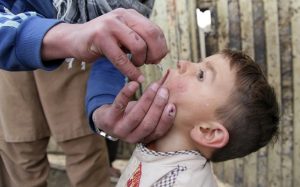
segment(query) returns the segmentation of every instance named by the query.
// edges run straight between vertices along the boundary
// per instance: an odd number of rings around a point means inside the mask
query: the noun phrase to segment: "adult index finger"
[[[144,76],[143,76],[138,68],[134,66],[134,64],[129,60],[127,56],[118,45],[118,42],[114,39],[110,37],[106,37],[108,38],[104,38],[101,42],[106,44],[102,45],[101,49],[103,53],[114,65],[117,69],[118,69],[131,80],[137,81],[141,83],[144,81]]]
[[[122,116],[126,107],[137,90],[139,86],[138,82],[132,81],[130,82],[124,86],[115,99],[112,105],[111,116],[116,119],[121,116]]]
[[[132,131],[127,137],[127,141],[135,143],[140,141],[152,133],[158,124],[161,118],[161,116],[166,105],[168,101],[168,90],[164,88],[160,88],[157,93],[150,107],[139,126]]]
[[[118,125],[118,126],[115,130],[115,134],[119,133],[121,132],[125,134],[129,134],[136,128],[140,125],[140,123],[144,118],[144,117],[147,113],[154,99],[158,89],[159,89],[159,84],[155,83],[154,83],[149,86],[141,97],[130,111],[123,116],[123,118],[122,122],[119,122],[123,125]]]

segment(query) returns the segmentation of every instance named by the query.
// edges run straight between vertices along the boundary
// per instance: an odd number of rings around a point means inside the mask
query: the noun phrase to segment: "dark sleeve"
[[[41,51],[42,41],[47,31],[55,25],[62,21],[55,19],[46,18],[33,10],[31,11],[26,11],[18,13],[12,13],[11,8],[15,10],[19,8],[21,10],[22,8],[26,10],[26,6],[29,6],[27,1],[18,1],[17,5],[12,4],[13,1],[8,1],[9,3],[5,3],[6,1],[0,1],[0,68],[11,71],[32,70],[37,69],[52,70],[59,66],[62,62],[62,60],[58,61],[48,62],[46,63],[42,61],[41,56]]]
[[[94,63],[90,73],[90,76],[87,84],[86,105],[86,110],[89,118],[91,130],[95,131],[94,125],[92,121],[92,114],[94,110],[101,106],[105,104],[111,104],[114,100],[117,95],[125,84],[125,76],[120,73],[112,64],[107,58],[101,58]]]

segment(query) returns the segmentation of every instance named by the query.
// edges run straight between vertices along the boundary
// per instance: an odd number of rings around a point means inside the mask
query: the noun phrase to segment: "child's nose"
[[[182,74],[186,72],[187,70],[187,69],[189,62],[185,61],[179,61],[177,64],[177,68],[180,74]]]

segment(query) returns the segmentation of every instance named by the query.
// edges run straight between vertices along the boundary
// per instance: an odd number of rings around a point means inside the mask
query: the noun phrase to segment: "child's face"
[[[206,58],[200,63],[194,63],[187,61],[180,61],[178,65],[177,69],[170,69],[167,78],[163,85],[164,87],[168,88],[170,95],[169,102],[176,104],[177,112],[175,122],[175,126],[182,124],[186,127],[190,127],[198,124],[202,122],[208,122],[215,119],[215,110],[225,104],[234,86],[235,78],[235,73],[234,68],[230,70],[230,63],[225,57],[220,54],[217,54]]]

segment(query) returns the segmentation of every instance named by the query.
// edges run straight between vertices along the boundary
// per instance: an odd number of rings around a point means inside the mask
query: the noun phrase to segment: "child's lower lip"
[[[168,69],[163,78],[159,81],[160,85],[162,85],[164,83],[167,78],[169,73],[169,69]]]

